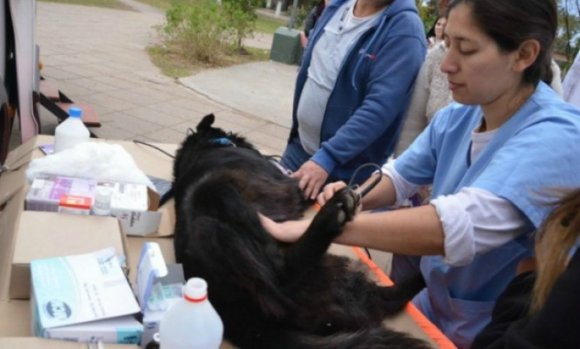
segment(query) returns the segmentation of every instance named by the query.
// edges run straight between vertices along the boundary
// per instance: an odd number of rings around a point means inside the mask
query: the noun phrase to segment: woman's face
[[[472,17],[472,11],[470,6],[463,3],[453,8],[448,15],[445,31],[445,39],[448,50],[441,64],[441,69],[448,77],[449,87],[452,92],[454,100],[463,104],[478,104],[483,105],[492,103],[521,81],[521,73],[515,73],[511,68],[517,53],[507,53],[501,52],[497,44],[478,27]]]
[[[443,38],[444,29],[446,24],[447,19],[444,17],[442,17],[437,20],[437,21],[434,28],[435,36],[437,40],[442,40]]]

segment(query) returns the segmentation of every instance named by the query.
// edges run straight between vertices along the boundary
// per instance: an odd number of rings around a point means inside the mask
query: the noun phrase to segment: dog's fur
[[[333,239],[340,234],[342,227],[355,214],[357,197],[347,188],[340,192],[320,210],[305,234],[296,243],[287,244],[276,241],[261,226],[257,211],[277,221],[299,218],[310,203],[304,200],[296,181],[287,176],[243,138],[213,127],[214,115],[206,116],[186,139],[178,151],[174,166],[174,181],[170,195],[174,196],[176,213],[175,244],[176,260],[183,264],[186,277],[202,277],[207,281],[209,298],[224,322],[225,337],[243,349],[356,348],[374,349],[389,348],[429,348],[426,343],[382,326],[382,320],[401,311],[405,305],[424,285],[422,279],[414,279],[395,287],[382,287],[367,279],[362,266],[345,257],[334,256],[325,253]]]

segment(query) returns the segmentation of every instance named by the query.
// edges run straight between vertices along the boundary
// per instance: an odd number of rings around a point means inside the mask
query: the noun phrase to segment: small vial
[[[112,188],[104,186],[97,186],[95,198],[92,209],[92,214],[100,216],[111,216],[111,206]]]

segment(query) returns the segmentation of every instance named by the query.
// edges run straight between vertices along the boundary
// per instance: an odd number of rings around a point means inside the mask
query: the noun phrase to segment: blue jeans
[[[300,142],[299,138],[295,137],[288,143],[280,161],[283,166],[288,169],[294,172],[300,168],[304,163],[310,159],[311,155],[307,153],[303,148]]]

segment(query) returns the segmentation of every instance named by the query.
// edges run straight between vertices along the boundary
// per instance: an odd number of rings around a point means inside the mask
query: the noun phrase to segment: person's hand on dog
[[[343,188],[347,186],[346,182],[338,181],[337,182],[333,182],[326,185],[317,197],[317,203],[321,206],[325,205],[335,194],[335,193],[339,191]]]
[[[299,220],[287,221],[278,223],[268,217],[265,216],[260,213],[258,213],[259,218],[262,225],[265,230],[277,240],[290,243],[298,240],[304,233],[310,224],[312,220],[311,219]]]
[[[302,165],[299,169],[292,174],[292,177],[299,179],[299,186],[303,193],[305,197],[314,200],[319,193],[324,184],[328,178],[329,174],[320,166],[313,161],[309,160]]]

